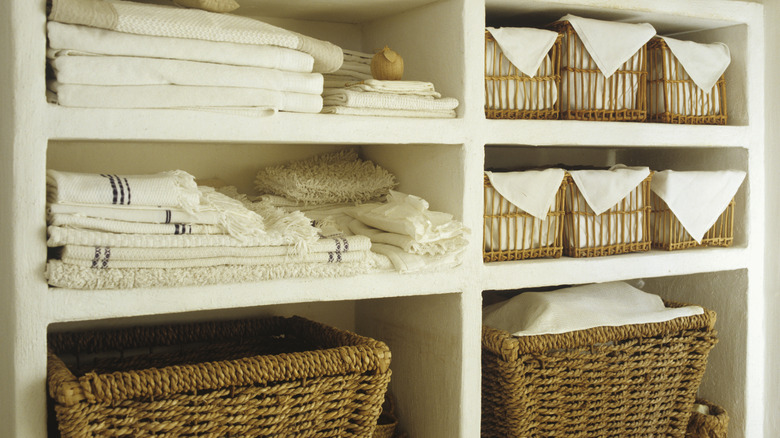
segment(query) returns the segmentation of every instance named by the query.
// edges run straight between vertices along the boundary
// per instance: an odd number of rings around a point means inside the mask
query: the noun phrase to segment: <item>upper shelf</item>
[[[389,16],[434,2],[437,0],[374,0],[370,1],[352,0],[333,0],[313,2],[309,0],[243,0],[239,9],[235,13],[250,16],[259,16],[291,19],[345,23],[362,23]]]

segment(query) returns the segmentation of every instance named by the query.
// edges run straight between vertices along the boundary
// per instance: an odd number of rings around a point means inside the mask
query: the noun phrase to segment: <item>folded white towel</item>
[[[49,220],[49,225],[75,228],[88,229],[113,233],[134,234],[167,234],[171,235],[190,234],[225,234],[227,231],[222,227],[214,225],[191,224],[185,223],[148,223],[99,218],[88,217],[72,214],[51,214]]]
[[[591,19],[579,17],[570,14],[563,17],[559,21],[568,21],[572,26],[580,39],[604,76],[609,77],[649,41],[657,33],[651,24],[645,23],[635,24]]]
[[[693,239],[700,243],[704,235],[712,226],[727,207],[741,185],[746,175],[744,171],[729,170],[725,171],[679,171],[665,170],[654,174],[651,184],[651,190],[664,200],[685,229]]]
[[[350,231],[356,235],[366,236],[371,239],[372,244],[382,244],[395,246],[410,254],[425,255],[441,255],[460,252],[468,245],[468,241],[461,236],[453,237],[430,242],[422,243],[416,241],[409,236],[395,233],[386,232],[366,225],[356,219],[352,219],[348,225]]]
[[[323,79],[321,74],[288,72],[273,69],[167,59],[117,56],[57,56],[50,61],[56,76],[57,82],[64,84],[99,85],[104,86],[157,85],[174,85],[257,88],[262,89],[320,95],[323,89]]]
[[[458,105],[458,100],[453,98],[431,99],[417,96],[395,95],[371,92],[364,92],[342,89],[325,89],[323,93],[323,105],[330,106],[343,106],[361,108],[372,108],[381,109],[441,111],[454,110]]]
[[[661,37],[666,43],[671,51],[697,86],[705,92],[709,92],[725,71],[730,63],[730,52],[728,46],[722,43],[716,43],[706,44],[680,40],[668,37]]]
[[[629,167],[617,165],[607,170],[585,170],[569,171],[577,187],[589,206],[597,215],[607,211],[627,196],[645,179],[650,175],[650,169],[646,167]]]
[[[147,4],[116,0],[53,0],[49,20],[64,23],[88,26],[135,34],[261,45],[271,45],[298,50],[311,55],[314,59],[313,70],[317,72],[332,72],[338,70],[343,60],[343,52],[338,46],[293,32],[250,18],[229,14],[215,13],[201,10],[162,5]]]
[[[400,110],[372,108],[359,108],[340,106],[324,106],[322,112],[324,114],[352,115],[361,116],[384,117],[428,118],[455,118],[457,113],[453,110],[443,110],[439,111],[429,110]]]
[[[311,72],[314,61],[311,55],[292,49],[267,45],[254,45],[183,38],[164,37],[126,33],[92,27],[68,24],[49,21],[47,25],[47,35],[50,49],[48,53],[50,57],[77,54],[88,54],[188,60],[230,65],[259,67],[294,72]]]
[[[547,292],[530,292],[522,293],[509,300],[488,306],[483,309],[483,325],[509,332],[516,336],[526,336],[563,333],[603,326],[617,326],[663,322],[677,318],[703,314],[703,309],[698,306],[690,306],[675,308],[667,308],[659,296],[647,293],[622,282],[613,282],[580,286]]]
[[[401,273],[427,272],[451,268],[460,265],[462,262],[463,251],[459,251],[436,256],[411,254],[393,245],[381,244],[373,244],[372,251],[385,256],[389,258],[395,269]]]
[[[487,27],[488,31],[494,37],[505,57],[519,70],[527,76],[534,77],[538,72],[542,63],[547,56],[558,36],[557,32],[542,29],[524,28],[499,28]]]
[[[364,81],[345,83],[345,88],[351,89],[357,91],[362,91],[401,95],[410,95],[434,98],[441,98],[441,94],[435,91],[434,85],[430,82],[412,81],[393,81],[369,79]]]
[[[367,75],[372,75],[370,65],[361,62],[349,61],[345,60],[340,67],[339,71],[343,71],[356,72]]]
[[[56,103],[63,106],[89,108],[126,108],[130,109],[145,108],[153,109],[170,108],[188,109],[193,108],[245,107],[260,108],[268,108],[283,111],[311,113],[319,113],[322,108],[322,98],[318,95],[278,91],[254,88],[165,85],[111,86],[79,85],[50,82],[49,86],[56,94]]]
[[[359,51],[356,50],[342,49],[343,55],[345,61],[358,62],[366,64],[370,64],[372,59],[374,55],[373,54]]]
[[[333,83],[338,84],[342,82],[353,82],[373,79],[371,75],[362,73],[344,70],[339,70],[331,74],[323,74],[326,83]],[[338,87],[342,87],[342,85],[338,85]]]
[[[51,203],[47,205],[50,216],[58,215],[79,216],[137,223],[160,224],[195,224],[214,225],[220,223],[220,214],[216,211],[208,211],[188,212],[179,208],[124,206],[118,206],[82,205]]]
[[[562,169],[552,168],[552,169],[511,172],[485,172],[494,188],[511,203],[539,220],[544,220],[547,215],[564,178],[566,172]]]

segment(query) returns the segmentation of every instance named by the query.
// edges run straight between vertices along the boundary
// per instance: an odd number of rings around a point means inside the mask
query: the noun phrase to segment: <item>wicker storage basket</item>
[[[656,37],[647,43],[649,76],[648,81],[648,121],[654,122],[688,124],[706,124],[725,125],[727,121],[727,108],[725,84],[725,79],[723,75],[708,92],[701,90],[691,79],[663,39]]]
[[[685,436],[687,438],[726,438],[727,436],[729,418],[727,412],[721,407],[702,399],[697,399],[695,403],[706,405],[709,409],[709,415],[702,414],[694,411],[691,415]]]
[[[716,340],[714,312],[706,310],[704,314],[658,323],[596,328],[561,334],[515,337],[504,331],[483,327],[482,338],[482,437],[558,437],[567,438],[622,437],[665,437],[680,438],[684,436],[697,390],[705,370],[707,357]],[[666,302],[667,306],[677,307],[682,304]]]
[[[187,437],[264,436],[311,436],[372,437],[390,377],[390,351],[384,343],[297,317],[265,319],[134,328],[99,332],[49,334],[48,384],[62,437],[153,436]]]
[[[490,32],[485,30],[485,114],[488,119],[557,119],[559,114],[560,64],[561,37],[559,36],[534,77],[526,75],[520,71],[506,58]]]
[[[735,201],[732,199],[728,206],[718,218],[714,225],[706,232],[700,243],[696,242],[686,230],[665,202],[655,193],[651,193],[651,201],[652,211],[651,215],[652,247],[667,250],[677,250],[703,246],[715,246],[728,247],[733,243],[734,225],[734,213]]]
[[[571,25],[568,21],[557,21],[550,28],[562,34],[561,59],[560,119],[604,121],[645,121],[647,117],[647,98],[646,93],[647,69],[646,44],[641,49],[608,78],[600,71]]]
[[[630,194],[609,210],[597,215],[590,208],[575,183],[571,175],[567,174],[564,180],[568,187],[565,193],[564,254],[571,257],[590,257],[614,255],[635,252],[647,251],[651,248],[650,226],[650,185],[652,174],[640,183]]]
[[[563,183],[559,189],[552,206],[545,220],[540,220],[516,207],[493,188],[488,177],[484,175],[484,222],[483,245],[483,261],[488,262],[517,260],[548,257],[556,258],[561,257],[563,250],[562,238],[564,207],[563,203],[567,184]]]

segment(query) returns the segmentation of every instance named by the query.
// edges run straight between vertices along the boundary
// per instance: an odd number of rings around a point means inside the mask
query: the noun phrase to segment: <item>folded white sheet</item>
[[[458,105],[458,100],[453,98],[432,99],[423,97],[402,95],[397,95],[369,92],[364,92],[342,89],[326,89],[323,93],[323,104],[327,106],[343,106],[361,108],[394,109],[399,110],[429,110],[439,111],[454,110]]]
[[[338,70],[343,61],[343,52],[338,46],[277,27],[251,18],[228,14],[214,13],[202,10],[115,0],[53,0],[49,20],[58,22],[88,26],[135,34],[261,45],[270,45],[298,50],[311,55],[314,59],[313,70],[317,72],[332,72]]]
[[[185,60],[207,62],[219,64],[268,68],[294,72],[312,72],[314,60],[311,55],[292,49],[267,45],[241,44],[193,39],[131,34],[92,27],[68,24],[49,21],[47,25],[47,35],[50,49],[48,53],[49,57],[77,54],[81,55],[90,54]]]
[[[185,223],[148,223],[99,218],[89,217],[73,214],[52,214],[49,218],[49,225],[76,228],[88,229],[113,233],[134,234],[167,234],[171,235],[188,234],[225,234],[226,230],[222,227],[214,225],[191,224]]]
[[[545,59],[549,59],[548,54],[559,34],[548,30],[528,28],[515,28],[511,27],[499,28],[487,27],[487,29],[497,42],[503,55],[521,72],[527,76],[533,77],[539,73],[540,67]],[[493,55],[492,47],[486,47],[486,52],[491,58]],[[486,59],[486,65],[491,66],[495,64],[490,59]],[[492,46],[492,41],[488,44]]]
[[[729,170],[725,171],[681,171],[665,170],[654,174],[651,184],[651,190],[664,200],[685,229],[699,244],[704,236],[727,207],[741,185],[746,175],[744,171]]]
[[[621,165],[617,165],[607,170],[583,170],[569,171],[577,187],[589,206],[595,214],[600,214],[611,208],[628,195],[645,179],[650,175],[650,169],[646,167],[628,167]]]
[[[728,46],[722,43],[716,43],[706,44],[680,40],[669,37],[661,37],[666,43],[671,51],[683,67],[685,71],[699,88],[705,92],[709,92],[725,71],[730,63],[730,52]]]
[[[389,258],[396,270],[401,273],[410,273],[428,271],[433,271],[451,268],[460,265],[462,262],[463,250],[436,256],[411,254],[393,245],[381,244],[373,244],[372,251],[385,256]]]
[[[382,244],[395,246],[410,254],[427,255],[442,255],[450,253],[459,252],[467,246],[468,242],[464,237],[460,236],[449,238],[431,242],[421,243],[416,241],[409,236],[395,233],[386,232],[366,225],[355,218],[349,222],[348,227],[350,231],[356,235],[366,236],[371,239],[372,244]]]
[[[381,117],[396,117],[419,118],[455,118],[457,113],[453,110],[409,110],[370,108],[361,108],[341,106],[324,106],[322,112],[325,114],[351,115]]]
[[[174,85],[257,88],[262,89],[320,95],[323,89],[322,74],[287,72],[273,69],[167,59],[118,56],[56,56],[50,62],[56,75],[57,82],[66,84],[113,86],[152,85]]]
[[[435,91],[434,84],[429,82],[415,81],[394,81],[384,80],[368,79],[363,81],[357,82],[345,83],[345,87],[357,91],[362,91],[401,95],[410,95],[434,98],[440,98],[441,94]]]
[[[81,216],[88,218],[97,218],[138,223],[161,224],[173,224],[177,223],[213,225],[220,223],[220,214],[216,211],[208,211],[188,212],[179,208],[123,206],[76,205],[52,203],[47,205],[50,216],[58,215]]]
[[[522,293],[506,301],[487,306],[483,310],[483,325],[506,331],[516,336],[527,336],[565,333],[597,327],[665,322],[673,319],[703,314],[704,310],[698,306],[688,306],[676,308],[667,308],[659,296],[644,292],[622,282],[614,282],[579,286],[548,292],[530,292]]]
[[[485,172],[495,190],[515,206],[540,220],[545,219],[553,203],[562,183],[565,173],[564,169],[552,168],[551,169],[510,172]]]
[[[253,88],[162,85],[116,86],[102,86],[63,84],[56,82],[49,82],[49,88],[56,93],[56,103],[69,107],[96,108],[183,108],[200,108],[241,107],[266,108],[292,112],[319,113],[322,108],[322,99],[319,95],[287,92]]]

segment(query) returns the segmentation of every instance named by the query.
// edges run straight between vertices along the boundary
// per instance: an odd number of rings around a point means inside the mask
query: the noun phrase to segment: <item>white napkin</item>
[[[674,55],[697,86],[705,92],[709,92],[723,74],[730,63],[730,52],[728,46],[722,43],[703,44],[690,41],[683,41],[668,37],[661,37],[666,43]]]
[[[646,22],[637,24],[614,22],[583,18],[568,14],[559,19],[570,23],[585,46],[589,54],[606,77],[610,76],[656,34],[655,28]]]
[[[704,310],[698,306],[689,306],[677,308],[667,308],[659,296],[641,291],[623,282],[614,282],[579,286],[548,292],[527,292],[516,296],[509,300],[483,308],[483,325],[509,332],[516,336],[524,336],[562,333],[602,326],[617,326],[668,321],[676,318],[702,314]]]
[[[539,171],[535,170],[512,172],[502,172],[496,173],[487,171],[485,172],[495,190],[515,206],[540,220],[545,219],[555,198],[557,192],[565,175],[565,171],[561,169],[547,169]]]
[[[655,173],[651,184],[651,190],[664,200],[686,230],[700,244],[704,235],[712,226],[727,207],[742,183],[746,175],[744,171],[729,170],[725,171],[678,171],[667,170]]]
[[[642,182],[650,173],[650,169],[646,167],[628,167],[621,165],[617,165],[607,170],[586,170],[570,171],[571,176],[588,205],[597,215],[607,211],[624,198]]]
[[[497,28],[487,27],[487,29],[495,39],[503,53],[511,63],[527,76],[534,77],[539,69],[541,64],[555,42],[558,36],[557,32],[547,30],[530,28]]]

